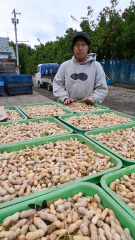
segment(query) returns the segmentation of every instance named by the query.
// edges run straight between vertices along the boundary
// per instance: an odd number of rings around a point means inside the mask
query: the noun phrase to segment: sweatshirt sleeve
[[[66,91],[65,82],[65,73],[64,64],[63,62],[57,72],[57,73],[54,78],[53,83],[53,92],[54,96],[58,98],[58,101],[59,99],[62,103],[63,102],[65,98],[69,98],[69,97]]]
[[[108,89],[106,81],[106,77],[103,69],[100,63],[96,62],[96,74],[95,78],[94,89],[93,93],[89,96],[89,100],[90,98],[94,103],[98,104],[102,103],[106,96],[108,92]]]

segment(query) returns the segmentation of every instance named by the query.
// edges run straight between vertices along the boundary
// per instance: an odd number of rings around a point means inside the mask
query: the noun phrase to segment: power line
[[[33,19],[33,20],[38,21],[46,22],[47,24],[47,22],[50,23],[54,23],[59,24],[57,23],[61,24],[68,23],[73,23],[68,21],[66,22],[62,21],[64,22],[57,21],[45,20],[46,19],[36,17],[28,14],[24,12],[20,14],[22,15],[20,16],[22,16]],[[118,3],[119,4],[115,7],[120,7],[125,6],[122,8],[126,7],[130,7],[126,5],[131,3],[128,1],[125,2],[120,4]],[[95,12],[92,14],[99,14],[99,12]]]
[[[22,13],[21,11],[21,16],[24,17],[30,18],[36,21],[41,21],[39,22],[45,23],[43,22],[50,24],[48,23],[52,24],[50,23],[57,24],[55,23],[59,24],[57,23],[61,24],[66,23],[71,23],[69,22],[64,21],[62,22],[56,21],[46,20],[42,18],[39,18],[35,16],[30,15],[25,12]],[[121,8],[125,6],[127,9],[130,5],[129,1],[127,1],[121,4],[119,4],[114,8],[116,9]],[[23,32],[25,32],[31,34],[32,32],[33,31],[29,31],[23,30]],[[94,11],[92,15],[98,14],[100,13],[95,12],[97,13],[95,13]],[[20,32],[20,31],[22,32],[22,30],[21,29],[17,30]],[[79,25],[81,21],[79,21],[78,23]],[[83,19],[84,22],[84,19],[87,17],[81,19]],[[93,17],[95,18],[97,16]],[[35,24],[34,22],[33,24]]]
[[[63,22],[65,21],[62,22],[58,21],[44,20],[46,19],[36,17],[28,14],[24,12],[23,13],[22,11],[21,16],[26,17],[30,19],[32,19],[36,21],[41,21],[39,22],[45,23],[43,22],[50,24],[48,23],[52,24],[50,23],[56,24],[60,24],[71,23],[73,23],[69,21],[65,22],[67,21]],[[115,7],[118,8],[119,6],[119,8],[123,6],[126,7],[129,7],[130,3],[131,2],[127,1],[125,2],[120,4],[118,3],[119,4]],[[94,15],[98,15],[100,11],[98,12],[93,12],[93,18],[94,16]],[[82,21],[78,21],[78,24],[82,23],[80,22]],[[128,3],[128,6],[127,5]]]
[[[23,12],[22,11],[21,16],[22,16],[32,19],[36,21],[40,21],[41,23],[41,21],[47,23],[52,23],[57,24],[60,23],[58,24],[72,23],[72,20],[71,22],[67,21],[63,21],[63,22],[58,21],[44,20],[46,19],[36,17]]]

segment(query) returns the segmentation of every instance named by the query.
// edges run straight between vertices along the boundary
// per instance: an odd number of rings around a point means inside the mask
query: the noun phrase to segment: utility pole
[[[81,17],[81,20],[82,18],[84,22],[85,17]]]
[[[17,63],[17,72],[19,75],[19,59],[18,48],[17,35],[17,24],[19,24],[19,19],[16,19],[16,15],[19,14],[19,15],[22,13],[16,13],[15,10],[15,8],[12,13],[14,14],[14,18],[11,18],[12,22],[14,25],[15,29],[15,33],[16,47]]]
[[[87,17],[81,17],[81,20],[82,18],[84,23],[84,20],[90,19]]]

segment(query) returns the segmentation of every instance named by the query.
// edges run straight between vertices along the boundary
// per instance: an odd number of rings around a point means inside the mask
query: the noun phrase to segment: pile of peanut
[[[66,112],[61,108],[54,105],[36,105],[32,106],[22,107],[22,110],[31,117],[33,118],[44,117],[50,116],[61,115],[66,114]]]
[[[116,152],[122,156],[128,158],[132,160],[135,160],[135,127],[131,127],[133,128],[123,129],[118,129],[117,131],[113,131],[106,133],[101,133],[97,135],[90,135],[90,137],[98,141],[103,144],[104,144],[109,148]]]
[[[7,153],[7,152],[0,154],[0,203],[8,201],[19,197],[24,196],[47,189],[65,183],[81,178],[88,175],[94,174],[101,171],[114,167],[114,164],[110,162],[110,157],[91,150],[87,144],[79,142],[76,138],[75,140],[71,139],[64,141],[58,141],[54,143],[50,142],[43,145],[35,146],[32,147],[26,146],[25,149],[19,151]]]
[[[123,175],[123,177],[119,179],[117,179],[109,185],[110,189],[116,193],[134,212],[135,210],[135,173],[131,173],[130,175]]]
[[[125,123],[131,122],[132,120],[130,118],[126,117],[124,117],[115,113],[108,113],[98,114],[86,113],[88,114],[83,114],[79,116],[73,116],[66,119],[64,120],[75,126],[78,128],[83,129],[99,128],[114,125]]]
[[[62,134],[67,133],[67,130],[61,129],[63,128],[58,127],[57,123],[55,123],[47,121],[43,121],[39,120],[39,122],[28,122],[19,124],[18,122],[4,126],[2,124],[0,127],[0,144],[7,144],[9,143],[21,141],[28,140],[36,138],[40,138],[44,135],[45,136],[51,135]]]
[[[130,230],[127,228],[123,229],[120,223],[116,217],[114,211],[107,208],[105,208],[101,205],[101,201],[98,195],[96,193],[93,197],[89,196],[83,197],[83,193],[79,192],[79,193],[73,196],[66,199],[58,199],[56,200],[45,209],[43,209],[37,212],[35,209],[31,209],[20,212],[17,212],[10,216],[4,219],[0,227],[0,238],[5,239],[32,240],[36,239],[41,240],[99,240],[133,240],[130,234]]]
[[[93,105],[89,105],[85,103],[76,102],[72,102],[74,103],[71,103],[67,105],[61,104],[62,106],[67,108],[75,112],[81,112],[90,111],[94,111],[101,110],[101,108],[99,107],[94,107]]]
[[[23,119],[20,115],[16,110],[9,109],[5,109],[8,119],[5,121],[13,121],[22,120]]]

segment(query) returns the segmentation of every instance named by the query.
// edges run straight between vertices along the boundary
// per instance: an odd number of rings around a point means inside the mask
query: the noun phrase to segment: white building
[[[0,37],[0,75],[7,74],[14,74],[16,72],[15,61],[17,59],[15,55],[13,47],[10,47],[9,44],[9,38]]]
[[[8,42],[9,40],[9,38],[0,37],[0,59],[1,63],[3,59],[5,62],[5,60],[12,61],[16,60],[16,58],[13,47],[10,47]]]

